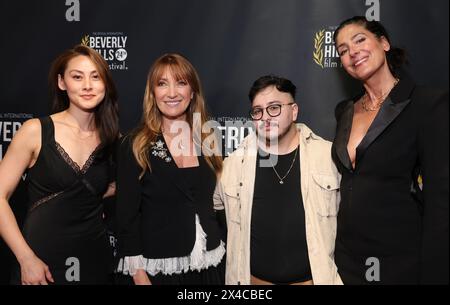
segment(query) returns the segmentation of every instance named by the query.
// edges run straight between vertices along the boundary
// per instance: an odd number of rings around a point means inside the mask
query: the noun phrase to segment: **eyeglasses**
[[[289,106],[294,104],[296,103],[291,103],[287,104],[277,104],[269,105],[268,107],[264,108],[256,107],[252,109],[251,109],[249,113],[251,118],[256,121],[261,120],[263,116],[264,110],[266,110],[267,114],[271,117],[276,117],[280,116],[282,108],[282,106]]]

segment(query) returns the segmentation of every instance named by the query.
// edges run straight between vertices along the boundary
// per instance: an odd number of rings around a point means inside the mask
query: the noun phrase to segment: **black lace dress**
[[[113,261],[112,251],[109,242],[103,215],[102,197],[107,189],[111,172],[109,158],[96,148],[85,164],[80,168],[54,139],[54,124],[50,117],[40,119],[42,128],[42,147],[36,163],[29,171],[27,176],[30,204],[29,210],[24,223],[23,234],[27,242],[38,257],[48,265],[56,284],[106,284],[110,283]],[[20,284],[20,271],[18,267],[14,272],[12,283]]]

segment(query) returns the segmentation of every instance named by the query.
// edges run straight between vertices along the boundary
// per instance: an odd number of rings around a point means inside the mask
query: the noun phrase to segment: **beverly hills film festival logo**
[[[121,32],[95,32],[90,35],[84,35],[81,40],[81,44],[89,47],[95,50],[102,55],[109,65],[110,70],[114,71],[115,70],[128,70],[128,65],[127,67],[126,61],[128,54],[126,47],[128,37]]]
[[[314,44],[313,59],[315,63],[324,69],[331,68],[338,68],[342,67],[342,66],[333,38],[335,30],[338,27],[330,27],[326,29],[322,29],[315,33],[314,38]]]

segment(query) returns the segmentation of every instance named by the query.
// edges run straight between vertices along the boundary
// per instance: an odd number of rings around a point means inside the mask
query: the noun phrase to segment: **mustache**
[[[278,127],[279,125],[279,123],[275,121],[259,121],[258,123],[258,127],[259,129],[269,127]]]

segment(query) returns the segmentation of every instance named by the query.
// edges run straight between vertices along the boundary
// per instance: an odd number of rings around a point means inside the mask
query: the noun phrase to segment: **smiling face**
[[[60,90],[67,92],[71,107],[76,107],[84,111],[93,111],[104,99],[106,90],[104,82],[101,78],[97,68],[90,58],[86,56],[80,55],[71,59],[68,63],[63,75],[58,75],[58,86]]]
[[[184,117],[192,99],[194,98],[194,93],[188,81],[184,79],[177,79],[168,66],[154,85],[153,91],[157,106],[163,116],[169,119],[182,119],[187,120]]]
[[[278,90],[275,86],[269,86],[256,95],[252,103],[252,110],[261,110],[263,111],[261,120],[255,121],[256,129],[260,137],[264,137],[267,141],[280,140],[290,129],[292,125],[297,119],[298,111],[298,107],[290,93],[282,92]],[[276,106],[281,104],[281,110],[279,115],[274,117],[271,116],[267,113],[266,108],[272,106]],[[270,113],[272,109],[268,109]]]
[[[357,24],[350,24],[341,29],[336,39],[337,49],[343,66],[348,73],[354,78],[363,81],[368,79],[381,69],[385,68],[389,69],[386,54],[390,49],[390,45],[386,38],[383,37],[379,38],[369,31],[364,26]]]

